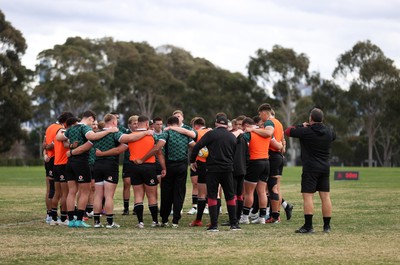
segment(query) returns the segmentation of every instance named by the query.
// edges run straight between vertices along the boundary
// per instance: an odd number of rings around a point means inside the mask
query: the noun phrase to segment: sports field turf
[[[329,235],[322,232],[322,219],[319,198],[315,197],[314,234],[295,234],[294,230],[303,224],[302,203],[300,191],[300,167],[285,168],[282,188],[285,198],[295,205],[292,220],[287,221],[283,213],[281,224],[249,225],[242,225],[242,231],[231,231],[226,227],[220,227],[220,233],[207,233],[204,227],[192,228],[188,226],[194,217],[186,214],[191,205],[191,186],[189,178],[184,214],[178,229],[168,228],[150,228],[150,213],[145,206],[145,229],[135,229],[136,216],[122,216],[122,183],[119,184],[116,194],[115,221],[122,226],[118,229],[76,229],[56,226],[52,227],[44,222],[45,215],[44,198],[45,187],[43,167],[0,167],[0,264],[400,264],[400,168],[332,168],[331,189],[333,206],[332,231]],[[333,181],[334,170],[355,170],[360,172],[360,180]],[[226,208],[223,200],[223,213],[220,217],[220,221],[227,221]],[[202,219],[207,224],[208,215]]]

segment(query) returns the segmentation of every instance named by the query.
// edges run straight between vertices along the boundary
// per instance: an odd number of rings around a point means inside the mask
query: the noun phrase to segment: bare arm
[[[128,146],[125,144],[120,144],[120,145],[111,149],[104,151],[102,151],[98,149],[96,149],[96,155],[97,157],[108,156],[115,156],[120,154],[124,152],[128,149]]]
[[[286,152],[286,140],[284,136],[282,139],[282,144],[283,146],[281,150],[282,154],[285,154]]]
[[[161,175],[161,177],[164,177],[166,174],[166,168],[165,157],[162,151],[163,150],[159,150],[156,154],[159,162],[162,168]]]
[[[154,133],[154,131],[152,130],[146,130],[148,131],[144,131],[127,134],[124,134],[121,136],[119,141],[122,143],[127,143],[137,141],[148,135],[153,135]]]
[[[108,134],[111,133],[117,132],[120,130],[116,127],[112,127],[108,129],[98,132],[90,131],[85,134],[85,137],[89,140],[93,141],[98,140],[102,138]]]
[[[268,126],[264,128],[256,128],[250,127],[246,128],[246,132],[253,132],[261,136],[266,138],[268,137],[272,137],[272,136],[274,132],[274,127],[270,126]]]
[[[90,142],[88,141],[82,145],[77,147],[74,149],[70,149],[70,151],[66,153],[68,157],[76,155],[79,155],[90,150],[92,148],[93,144]]]
[[[64,135],[65,130],[60,130],[57,132],[56,139],[56,140],[60,141],[64,141],[69,139]]]
[[[283,146],[282,142],[277,141],[274,137],[272,140],[271,138],[270,145],[270,146],[277,150],[282,150]]]

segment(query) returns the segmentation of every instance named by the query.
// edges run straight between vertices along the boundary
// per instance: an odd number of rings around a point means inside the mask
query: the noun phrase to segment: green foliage
[[[388,166],[393,154],[400,152],[400,149],[393,150],[392,143],[397,142],[399,138],[397,133],[394,132],[398,130],[398,123],[393,123],[393,126],[385,126],[381,121],[388,121],[388,115],[392,112],[385,107],[387,99],[393,97],[395,102],[398,97],[394,93],[400,81],[400,72],[395,66],[393,61],[385,56],[381,49],[369,41],[355,43],[352,49],[341,55],[338,60],[338,65],[334,71],[334,76],[350,80],[349,90],[346,94],[346,98],[350,103],[358,118],[355,118],[365,131],[368,139],[368,157],[369,165],[372,166],[373,160],[379,160],[380,164]],[[384,137],[380,140],[377,132]],[[373,153],[374,149],[377,155],[374,159]],[[381,149],[379,151],[376,144],[380,145]],[[379,154],[383,152],[383,157]]]
[[[109,88],[108,62],[103,51],[103,43],[109,41],[106,39],[95,41],[77,37],[73,38],[68,38],[64,45],[55,45],[53,49],[46,50],[40,53],[38,57],[40,63],[37,67],[36,71],[41,77],[40,83],[34,90],[33,94],[36,101],[40,103],[36,108],[36,114],[39,118],[44,113],[49,117],[55,119],[64,111],[69,111],[78,115],[88,109],[92,109],[96,112],[103,112],[108,111],[111,98],[108,92]]]
[[[29,120],[31,116],[31,101],[28,94],[27,87],[27,83],[31,77],[31,72],[26,69],[21,63],[21,57],[27,48],[25,40],[21,32],[13,27],[10,22],[6,21],[4,14],[0,11],[0,70],[1,68],[0,82],[0,153],[9,150],[15,141],[21,139],[23,135],[21,127],[21,123]]]

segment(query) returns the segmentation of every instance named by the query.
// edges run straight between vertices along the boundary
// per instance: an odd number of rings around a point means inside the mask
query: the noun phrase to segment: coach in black
[[[237,224],[236,211],[236,203],[233,185],[233,164],[236,145],[236,138],[232,133],[227,130],[228,125],[228,121],[227,117],[223,115],[216,116],[215,124],[216,128],[206,133],[196,144],[193,148],[190,159],[192,170],[196,171],[196,157],[199,151],[202,147],[207,146],[209,153],[206,163],[207,163],[207,177],[206,181],[209,212],[211,221],[211,225],[207,230],[211,232],[218,232],[218,217],[217,196],[219,183],[222,186],[226,200],[231,230],[240,230],[240,228]]]
[[[309,122],[304,122],[302,125],[289,127],[285,131],[285,135],[291,137],[299,138],[301,146],[301,159],[303,165],[301,187],[301,191],[303,196],[305,224],[295,232],[298,233],[310,233],[314,232],[312,223],[313,213],[313,197],[315,192],[318,191],[322,202],[322,212],[324,224],[324,232],[330,233],[330,222],[332,211],[332,206],[330,198],[330,187],[329,183],[330,165],[329,161],[331,144],[336,138],[336,134],[328,127],[323,124],[323,111],[317,108],[315,108],[310,111]]]

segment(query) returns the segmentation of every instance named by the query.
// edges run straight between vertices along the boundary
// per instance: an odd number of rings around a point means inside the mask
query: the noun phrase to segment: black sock
[[[57,208],[52,208],[51,212],[51,216],[53,221],[57,221]]]
[[[266,216],[266,208],[260,208],[260,210],[259,217],[263,217]]]
[[[310,229],[313,227],[312,222],[313,215],[311,214],[306,214],[304,215],[305,221],[305,228]]]
[[[134,210],[137,216],[139,224],[141,222],[143,222],[143,207],[144,209],[143,203],[135,203],[134,208]]]
[[[217,198],[217,203],[218,215],[219,215],[221,207],[221,199],[219,198]]]
[[[77,212],[77,220],[78,220],[82,221],[83,219],[84,211],[86,211],[82,209],[78,209]]]
[[[218,225],[218,217],[219,209],[217,205],[213,205],[215,206],[209,206],[210,220],[211,224],[213,227],[217,227]]]
[[[323,217],[324,227],[330,226],[330,223],[331,217]]]
[[[75,211],[69,211],[67,212],[68,218],[69,221],[73,221],[74,219]]]
[[[227,205],[227,209],[229,217],[229,220],[231,225],[235,225],[237,224],[236,213],[236,205]]]
[[[250,208],[249,208],[245,206],[243,208],[243,215],[249,215],[250,211]]]
[[[158,223],[158,204],[156,203],[157,204],[149,205],[148,207],[150,211],[152,218],[153,222]]]
[[[129,201],[131,200],[127,199],[124,199],[123,202],[124,207],[124,211],[129,211]]]
[[[236,212],[237,216],[237,220],[239,220],[243,210],[243,206],[244,202],[243,200],[237,200],[236,203],[236,208],[237,206]]]
[[[93,210],[93,205],[89,204],[86,206],[86,210],[84,210],[88,213],[91,213]]]
[[[254,196],[252,208],[253,208],[252,213],[254,213],[254,214],[258,212],[259,210],[259,201],[258,194],[259,193],[255,192],[254,193],[253,197]]]
[[[68,215],[67,216],[67,211],[61,211],[61,217],[60,215],[61,219],[62,223],[63,222],[67,219]]]
[[[101,213],[94,213],[93,218],[94,218],[94,222],[95,224],[99,224],[100,222],[100,217]]]
[[[271,216],[274,220],[278,220],[280,215],[279,212],[273,212],[272,211]]]
[[[113,224],[113,214],[106,214],[107,222],[110,226],[111,225]]]
[[[198,195],[192,195],[192,203],[193,205],[197,205],[198,203]]]
[[[198,207],[197,211],[196,220],[202,220],[203,213],[206,205],[206,200],[201,198],[199,198],[197,203]]]

